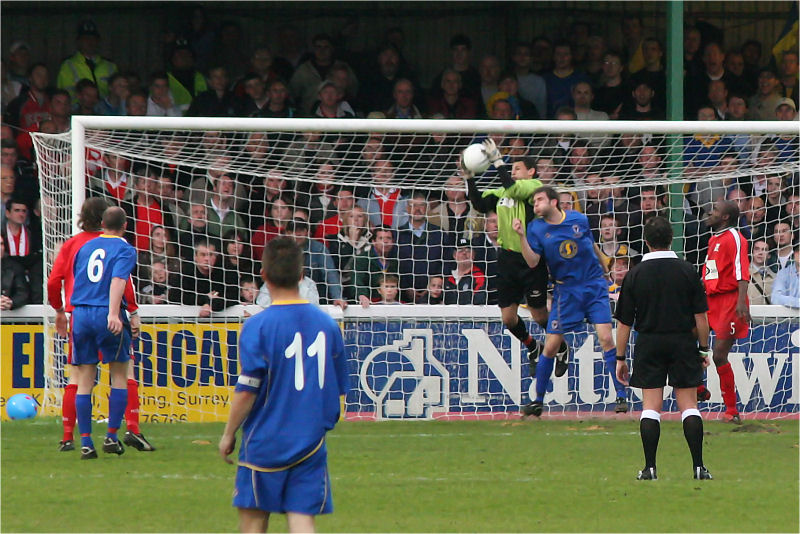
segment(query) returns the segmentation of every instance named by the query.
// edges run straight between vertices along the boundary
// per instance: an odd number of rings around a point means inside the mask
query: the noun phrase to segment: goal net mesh
[[[740,228],[752,246],[767,247],[762,261],[773,275],[786,265],[784,234],[798,238],[798,138],[796,126],[774,123],[773,133],[734,131],[721,122],[715,134],[699,123],[681,123],[683,130],[651,133],[604,123],[605,132],[575,133],[559,122],[546,134],[536,122],[505,125],[488,121],[453,127],[454,121],[359,121],[356,127],[340,121],[321,121],[324,126],[309,132],[307,123],[288,120],[257,127],[240,120],[237,129],[198,129],[196,124],[146,128],[86,128],[82,139],[85,176],[73,176],[71,134],[33,134],[41,184],[46,273],[61,243],[72,236],[76,199],[100,196],[125,208],[129,216],[128,239],[140,254],[134,280],[144,322],[142,337],[135,345],[145,421],[224,420],[237,373],[236,342],[241,321],[271,302],[258,274],[264,245],[279,234],[293,236],[303,244],[306,269],[301,294],[327,308],[341,322],[349,352],[353,388],[344,407],[353,418],[506,417],[516,414],[534,391],[524,350],[503,326],[496,302],[497,218],[474,204],[458,166],[460,151],[491,136],[514,174],[534,166],[538,180],[559,190],[562,208],[585,212],[613,276],[608,292],[613,307],[622,277],[644,254],[643,225],[653,215],[664,215],[674,223],[676,252],[698,267],[704,260],[710,230],[703,221],[718,197],[737,200],[742,214]],[[750,338],[737,342],[731,355],[742,411],[775,418],[798,412],[798,323],[796,310],[770,305],[769,287],[753,294],[753,326]],[[615,394],[592,329],[588,326],[568,337],[573,353],[568,373],[555,381],[546,399],[546,415],[613,414]],[[57,410],[65,377],[65,342],[54,335],[51,314],[46,314],[46,402]],[[493,168],[476,177],[473,198],[501,186],[501,178]],[[700,408],[717,413],[723,408],[715,370],[707,371],[712,398]],[[523,308],[519,310],[530,331],[541,340],[544,334]],[[639,391],[628,393],[633,410],[641,409]],[[394,125],[420,123],[419,130]],[[334,305],[349,304],[343,314]]]

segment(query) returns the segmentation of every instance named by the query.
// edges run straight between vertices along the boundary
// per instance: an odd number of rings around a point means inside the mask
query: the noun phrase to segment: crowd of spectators
[[[361,136],[302,135],[299,151],[312,154],[300,180],[276,163],[297,146],[281,149],[268,134],[231,135],[208,131],[198,139],[170,140],[162,147],[171,162],[188,153],[206,150],[211,158],[205,166],[153,165],[109,153],[88,154],[88,191],[123,207],[129,217],[128,238],[140,253],[136,282],[143,303],[198,305],[204,318],[231,305],[270,302],[257,272],[264,245],[278,234],[292,236],[305,249],[304,295],[323,304],[493,304],[496,300],[494,287],[498,218],[469,197],[456,165],[461,148],[481,138],[432,133],[410,137],[374,133]],[[425,89],[402,52],[402,31],[393,28],[369,57],[355,57],[323,33],[313,37],[310,49],[259,47],[250,54],[237,53],[237,25],[224,22],[219,29],[222,47],[211,47],[202,33],[181,37],[169,48],[167,69],[148,73],[145,88],[137,73],[119,72],[114,63],[97,55],[100,33],[91,20],[78,26],[77,52],[62,63],[53,89],[47,66],[32,61],[27,43],[14,42],[3,61],[2,201],[3,273],[2,310],[41,300],[41,204],[30,132],[66,132],[71,114],[238,117],[320,117],[607,120],[665,119],[666,89],[663,46],[657,39],[644,35],[639,17],[626,17],[622,23],[625,51],[606,50],[603,38],[576,31],[585,39],[552,42],[544,37],[513,45],[508,62],[497,56],[474,54],[469,37],[457,34],[450,42],[451,60]],[[697,135],[683,139],[681,170],[687,181],[683,192],[651,184],[668,178],[664,139],[652,135],[524,136],[491,134],[509,164],[524,160],[540,181],[562,188],[562,208],[586,212],[613,275],[609,290],[613,298],[624,275],[646,251],[641,231],[649,217],[679,211],[687,259],[700,265],[709,233],[704,220],[716,198],[736,200],[741,212],[740,228],[752,244],[752,303],[769,303],[789,285],[797,291],[795,259],[800,236],[800,205],[797,136]],[[726,49],[693,27],[685,32],[685,117],[694,120],[797,120],[797,52],[784,52],[776,68],[766,65],[757,41]],[[27,281],[28,295],[12,294],[21,277]],[[269,170],[254,174],[246,171],[253,165]]]
[[[667,108],[667,85],[664,44],[646,31],[639,16],[625,16],[620,27],[624,43],[622,50],[609,49],[603,36],[592,35],[587,24],[576,22],[568,38],[553,40],[543,37],[511,44],[507,57],[496,56],[496,51],[474,51],[470,37],[459,33],[450,40],[449,60],[432,80],[420,80],[419,66],[410,64],[403,53],[404,37],[401,28],[389,28],[383,42],[359,54],[347,48],[339,37],[320,33],[313,37],[307,50],[298,40],[297,31],[287,27],[278,33],[275,49],[261,45],[250,51],[242,50],[242,30],[235,22],[223,22],[216,31],[187,32],[165,47],[165,63],[147,72],[120,72],[114,62],[99,55],[101,34],[94,22],[86,20],[77,27],[76,50],[54,73],[31,56],[31,46],[23,41],[13,42],[3,56],[2,103],[5,123],[24,129],[63,129],[65,114],[243,117],[364,117],[374,113],[390,118],[418,118],[440,114],[445,118],[475,119],[502,116],[525,119],[553,119],[561,106],[573,107],[580,120],[664,119]],[[710,105],[719,120],[773,119],[779,99],[788,98],[798,105],[798,51],[786,50],[777,58],[765,53],[763,43],[751,39],[742,44],[722,46],[722,32],[707,23],[684,30],[684,120],[694,120],[701,106]],[[51,100],[60,91],[67,91],[71,108],[53,113]]]

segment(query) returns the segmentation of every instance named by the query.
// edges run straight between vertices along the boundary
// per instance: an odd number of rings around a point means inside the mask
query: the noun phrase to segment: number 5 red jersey
[[[703,269],[703,279],[707,295],[719,294],[738,291],[738,281],[750,279],[747,241],[741,233],[734,228],[728,228],[714,235],[709,240],[707,257]]]

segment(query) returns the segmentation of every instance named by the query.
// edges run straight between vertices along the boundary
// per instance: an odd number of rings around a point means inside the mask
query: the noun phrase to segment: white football
[[[483,145],[478,142],[467,147],[462,153],[463,163],[466,168],[477,175],[482,173],[487,170],[490,165],[490,162],[486,155]]]

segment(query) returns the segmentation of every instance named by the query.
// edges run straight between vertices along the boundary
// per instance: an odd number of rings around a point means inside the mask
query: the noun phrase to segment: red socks
[[[62,401],[62,414],[63,436],[63,441],[70,441],[74,440],[74,427],[75,429],[77,415],[76,410],[76,404],[77,384],[68,384],[65,389]]]
[[[736,406],[736,395],[734,375],[730,363],[727,363],[716,368],[719,378],[721,392],[726,408],[726,414],[738,414],[738,410]]]
[[[126,430],[138,435],[140,433],[139,424],[139,406],[138,383],[135,379],[127,379],[127,403],[125,412]]]

